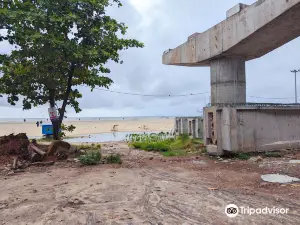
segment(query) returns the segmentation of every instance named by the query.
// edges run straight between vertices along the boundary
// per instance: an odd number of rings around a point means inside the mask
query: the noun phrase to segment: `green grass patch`
[[[177,136],[177,137],[172,136],[168,133],[160,133],[158,134],[139,134],[129,135],[129,138],[127,140],[129,146],[134,148],[153,152],[160,152],[162,155],[170,157],[171,156],[185,156],[188,154],[202,154],[204,149],[203,145],[203,141],[199,139],[193,139],[186,135]]]
[[[281,157],[281,156],[280,152],[267,152],[263,155],[266,157],[275,157],[276,158]]]
[[[99,164],[101,159],[101,155],[100,151],[90,151],[78,157],[79,161],[84,165],[95,165]]]
[[[184,150],[174,150],[170,151],[164,152],[161,154],[166,157],[186,156],[187,154],[188,153]]]
[[[105,157],[105,163],[108,164],[122,164],[122,162],[120,154],[110,154],[110,155]]]
[[[237,158],[241,160],[246,160],[250,159],[250,155],[246,153],[239,153],[236,155],[236,159]]]

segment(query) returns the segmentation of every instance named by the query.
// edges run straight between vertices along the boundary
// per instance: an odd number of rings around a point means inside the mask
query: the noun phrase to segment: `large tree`
[[[127,29],[126,25],[117,21],[106,14],[106,9],[114,5],[118,7],[122,6],[120,0],[6,0],[0,2],[0,41],[7,41],[15,47],[12,53],[0,55],[0,70],[2,74],[0,81],[0,93],[7,97],[10,104],[15,105],[21,98],[24,110],[49,103],[52,108],[58,104],[59,119],[53,122],[54,138],[58,139],[58,131],[64,118],[67,106],[73,107],[77,113],[81,111],[77,99],[83,97],[77,88],[81,85],[88,86],[92,89],[98,86],[107,88],[114,82],[108,77],[104,75],[111,72],[105,65],[110,59],[120,64],[119,51],[133,47],[143,47],[143,44],[133,39],[122,38],[125,34]]]

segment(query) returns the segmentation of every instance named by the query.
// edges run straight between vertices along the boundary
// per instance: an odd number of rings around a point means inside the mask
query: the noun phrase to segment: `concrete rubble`
[[[262,180],[263,180],[267,182],[276,183],[280,183],[284,184],[285,183],[300,182],[300,179],[295,177],[291,177],[286,175],[276,174],[266,174],[261,176]]]

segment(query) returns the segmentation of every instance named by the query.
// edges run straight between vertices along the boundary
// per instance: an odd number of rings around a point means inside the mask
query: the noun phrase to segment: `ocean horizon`
[[[132,117],[73,117],[65,118],[64,121],[71,121],[69,122],[76,121],[103,121],[130,120],[152,119],[163,118],[176,118],[173,116],[134,116]],[[50,122],[50,119],[46,117],[46,118],[41,117],[39,118],[0,118],[0,123],[15,123],[24,122],[24,119],[26,119],[26,122],[35,122],[37,121]]]

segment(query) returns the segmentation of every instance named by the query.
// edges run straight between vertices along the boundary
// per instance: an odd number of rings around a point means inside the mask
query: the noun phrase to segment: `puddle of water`
[[[144,134],[144,133],[148,134],[155,133],[160,133],[158,132],[115,132],[113,133],[104,133],[100,134],[84,135],[80,137],[73,138],[69,138],[64,141],[66,141],[70,143],[84,143],[103,142],[112,142],[123,141],[126,139],[126,135],[133,134]]]
[[[289,163],[294,164],[300,164],[300,160],[290,160]]]
[[[262,180],[267,181],[265,182],[278,183],[284,183],[299,182],[300,180],[299,178],[291,177],[286,175],[274,174],[266,174],[261,176]]]

